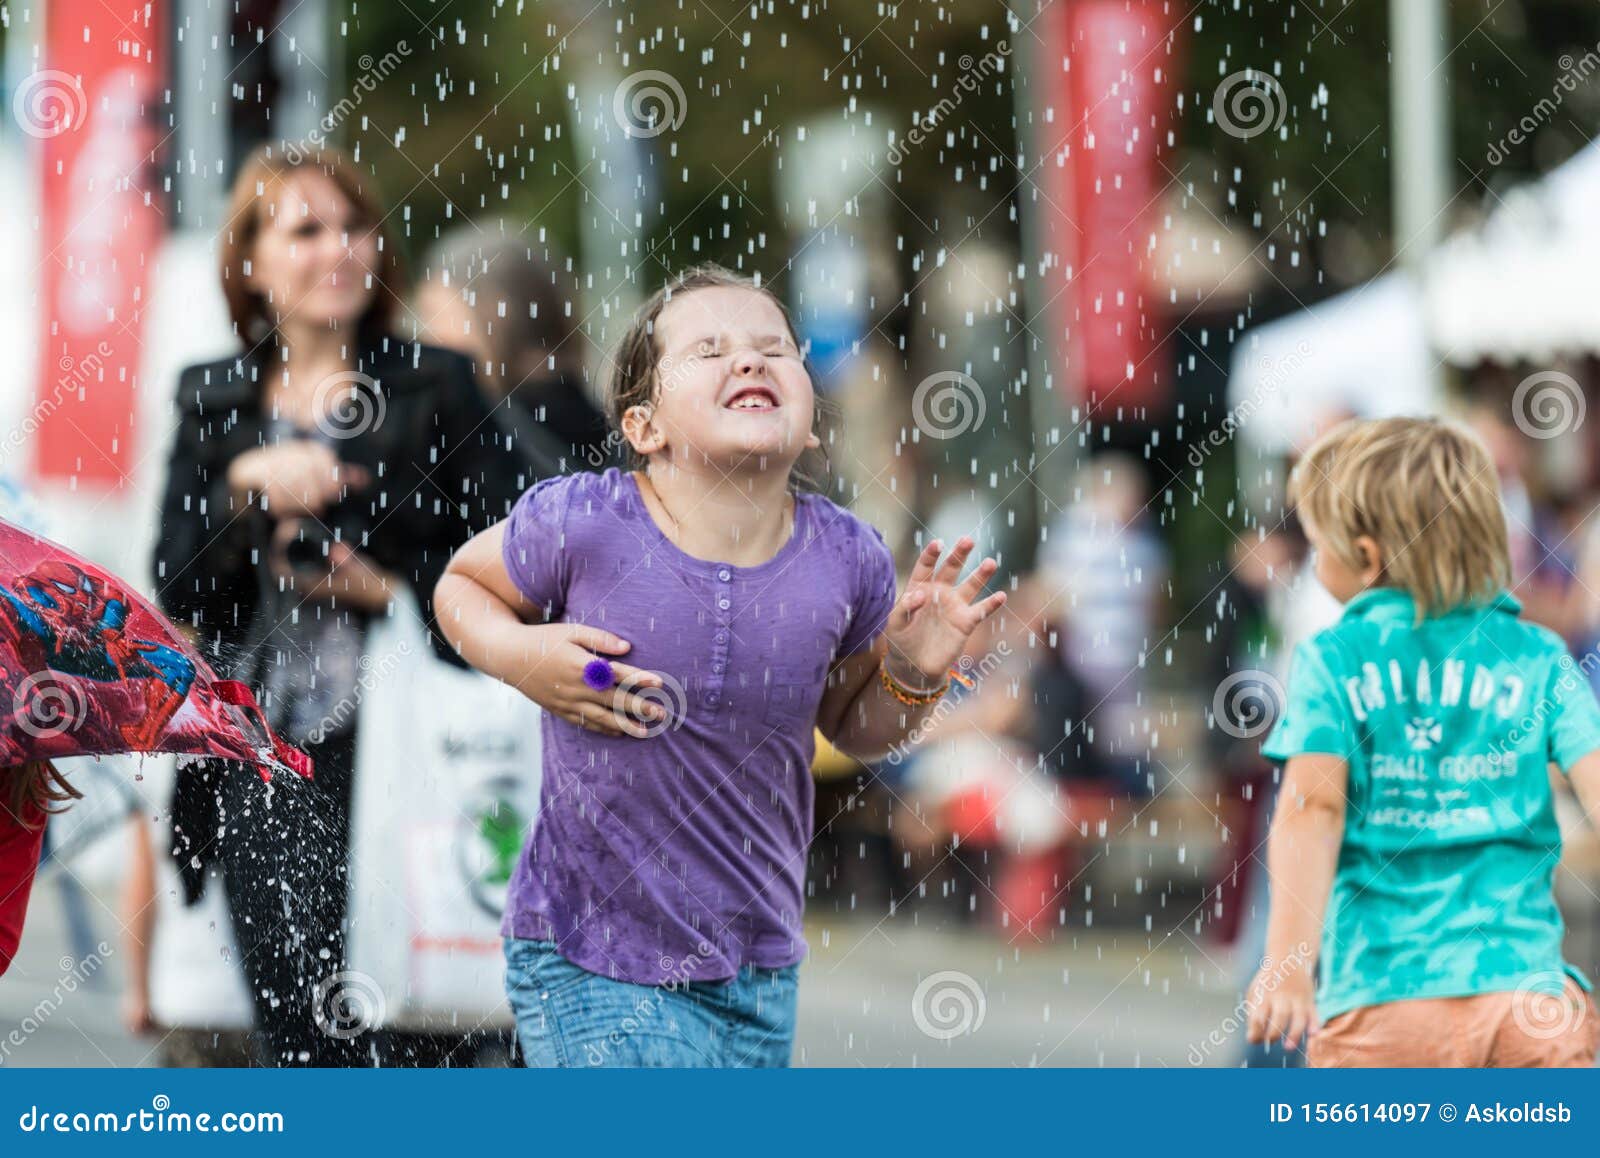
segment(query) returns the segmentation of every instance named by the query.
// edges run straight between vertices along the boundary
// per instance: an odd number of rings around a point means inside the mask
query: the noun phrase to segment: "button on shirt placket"
[[[732,570],[724,565],[718,565],[716,572],[716,616],[717,630],[714,637],[710,675],[706,683],[706,704],[714,710],[722,704],[722,691],[728,664],[729,641],[731,637],[732,603]]]

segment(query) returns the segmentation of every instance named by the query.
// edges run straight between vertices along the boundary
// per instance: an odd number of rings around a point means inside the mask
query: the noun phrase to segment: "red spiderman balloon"
[[[218,678],[168,620],[114,577],[58,546],[0,520],[0,768],[32,760],[123,752],[164,752],[221,757],[254,763],[265,781],[276,767],[311,776],[311,760],[273,735],[246,685]]]

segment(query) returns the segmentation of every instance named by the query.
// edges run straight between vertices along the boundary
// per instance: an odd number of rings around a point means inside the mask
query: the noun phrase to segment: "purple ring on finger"
[[[596,657],[586,663],[582,672],[582,677],[586,685],[597,691],[605,691],[611,689],[617,683],[614,669],[608,661]]]

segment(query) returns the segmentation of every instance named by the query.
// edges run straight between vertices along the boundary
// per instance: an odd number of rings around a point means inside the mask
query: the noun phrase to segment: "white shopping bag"
[[[351,977],[342,989],[361,998],[369,1027],[456,1032],[513,1025],[503,992],[504,962],[499,928],[509,879],[537,812],[541,771],[540,710],[522,695],[483,674],[455,668],[435,657],[414,601],[399,599],[392,615],[370,627],[360,681],[351,826],[350,932],[346,944]]]
[[[149,965],[149,1000],[153,1019],[164,1028],[243,1031],[253,1027],[254,1012],[226,901],[226,885],[220,865],[211,864],[201,897],[191,906],[185,906],[177,866],[167,852],[171,842],[171,816],[167,811],[177,764],[171,755],[136,758],[143,778],[135,782],[151,821],[149,836],[153,847],[156,878],[156,918]]]

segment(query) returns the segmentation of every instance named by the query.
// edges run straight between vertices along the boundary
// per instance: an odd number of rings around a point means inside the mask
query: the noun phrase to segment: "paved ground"
[[[862,923],[818,931],[804,972],[797,1063],[816,1065],[919,1066],[1185,1066],[1192,1047],[1203,1059],[1206,1037],[1230,1016],[1236,999],[1223,971],[1178,937],[1151,948],[1145,934],[1100,933],[1063,946],[1012,948],[996,937],[974,933],[938,933]],[[1231,1055],[1220,1054],[1210,1064],[1227,1064]]]
[[[1204,1043],[1231,1016],[1235,1000],[1222,958],[1182,937],[1117,930],[1063,935],[1061,944],[1009,947],[1002,936],[974,931],[933,931],[911,914],[880,923],[861,917],[815,922],[811,928],[812,955],[804,968],[796,1064],[881,1066],[1016,1065],[1086,1066],[1228,1064],[1232,1055]],[[62,991],[63,958],[73,953],[54,881],[41,881],[20,958],[0,984],[0,1062],[36,1066],[133,1066],[152,1063],[153,1039],[138,1040],[123,1032],[116,1018],[122,968],[114,954],[92,984]],[[110,912],[92,899],[87,906],[93,940],[116,940]],[[6,1039],[42,1001],[52,1008],[18,1047]]]

